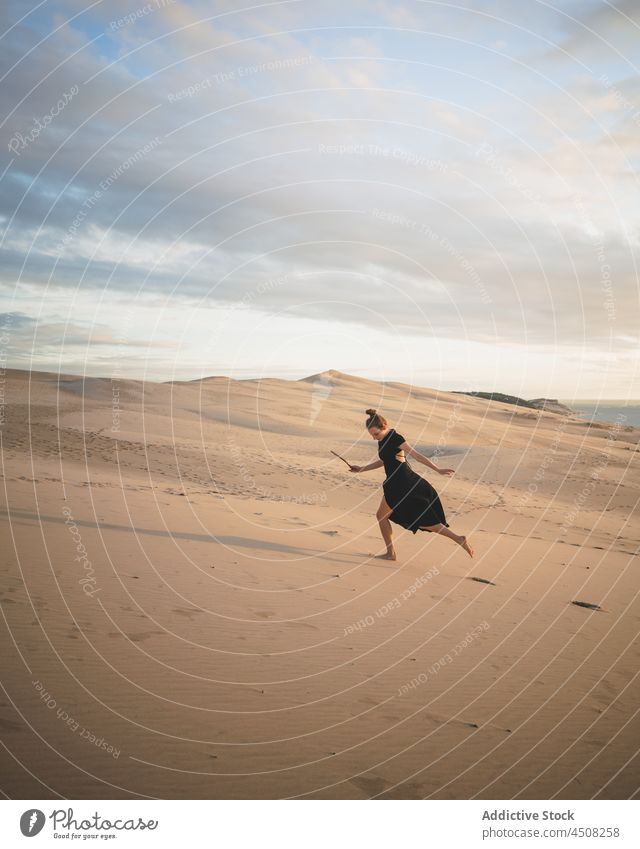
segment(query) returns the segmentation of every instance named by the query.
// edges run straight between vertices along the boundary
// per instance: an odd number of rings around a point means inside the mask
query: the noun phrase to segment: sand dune
[[[575,418],[397,382],[382,384],[332,370],[297,381],[212,379],[159,383],[7,371],[1,437],[4,488],[1,583],[5,654],[0,719],[5,745],[0,756],[6,791],[15,798],[626,798],[638,791],[640,763],[634,756],[640,731],[638,559],[640,531],[639,429],[589,426]],[[457,473],[449,479],[413,464],[438,489],[451,527],[474,540],[475,559],[443,537],[393,528],[400,560],[392,564],[375,558],[383,549],[375,518],[383,470],[352,476],[329,448],[363,465],[375,458],[377,445],[364,431],[365,408],[379,408],[408,440]]]

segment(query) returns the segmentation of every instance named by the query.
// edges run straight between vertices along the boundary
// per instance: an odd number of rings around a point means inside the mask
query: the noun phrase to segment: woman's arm
[[[437,466],[429,459],[411,446],[405,440],[398,448],[403,450],[409,455],[413,457],[418,461],[441,474],[451,475],[456,470],[450,469],[442,469]]]
[[[357,472],[364,472],[382,467],[384,464],[382,460],[377,460],[365,466],[352,466],[350,471]]]

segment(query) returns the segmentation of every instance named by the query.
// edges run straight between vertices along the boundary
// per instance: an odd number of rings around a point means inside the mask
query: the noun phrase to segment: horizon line
[[[280,380],[292,382],[307,380],[311,377],[332,373],[383,384],[396,383],[404,383],[411,388],[431,389],[437,392],[458,393],[467,394],[477,392],[497,393],[529,400],[536,398],[541,398],[569,403],[595,403],[600,404],[608,401],[617,402],[640,402],[640,398],[618,398],[614,397],[600,398],[570,398],[558,396],[554,399],[547,395],[528,398],[513,393],[495,389],[489,390],[467,389],[445,389],[440,387],[409,383],[400,379],[381,380],[335,369],[329,369],[295,378],[287,378],[264,375],[257,377],[239,378],[224,374],[214,374],[193,378],[176,378],[164,379],[158,378],[126,376],[110,374],[106,375],[57,371],[53,371],[42,368],[24,368],[13,366],[5,366],[3,370],[5,376],[9,371],[22,372],[30,375],[36,373],[51,375],[60,378],[66,378],[114,380],[124,381],[128,380],[141,382],[162,384],[179,383],[193,383],[217,378],[221,378],[237,382],[253,380]]]

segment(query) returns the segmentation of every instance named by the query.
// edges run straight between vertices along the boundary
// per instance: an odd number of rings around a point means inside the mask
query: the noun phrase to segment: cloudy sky
[[[635,0],[528,0],[457,0],[456,4],[426,0],[285,0],[278,2],[172,0],[86,0],[9,2],[0,13],[1,138],[0,153],[0,366],[167,380],[210,375],[300,377],[331,368],[379,380],[398,380],[445,389],[497,390],[529,397],[640,398],[639,328],[640,4]]]

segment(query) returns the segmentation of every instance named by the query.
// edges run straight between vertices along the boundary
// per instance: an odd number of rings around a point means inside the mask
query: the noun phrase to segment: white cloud
[[[558,354],[585,343],[595,359],[615,340],[630,380],[638,305],[637,121],[639,75],[609,68],[610,50],[587,32],[595,27],[622,51],[627,49],[634,8],[624,3],[606,13],[569,2],[523,11],[510,2],[494,2],[455,9],[415,3],[285,4],[237,14],[233,4],[175,3],[114,29],[111,22],[132,13],[131,4],[117,0],[62,26],[12,72],[3,96],[8,138],[48,112],[64,90],[77,83],[80,95],[8,166],[1,203],[5,293],[31,291],[27,316],[42,316],[41,336],[67,315],[51,305],[66,297],[77,340],[98,319],[103,346],[116,336],[117,304],[126,292],[150,335],[149,306],[137,298],[140,288],[163,304],[168,295],[185,328],[190,310],[225,310],[276,277],[283,282],[244,302],[241,325],[270,340],[262,318],[279,313],[278,331],[293,334],[314,321],[322,337],[328,322],[348,333],[401,335],[418,347],[425,338],[499,346],[527,344],[538,369],[549,344]],[[19,59],[34,41],[33,31],[20,24],[1,60],[3,67]],[[574,50],[586,67],[549,55],[544,39]],[[164,310],[155,317],[168,344],[177,343],[177,331]],[[191,337],[184,362],[199,362],[194,344],[209,345],[205,331]],[[121,173],[123,163],[153,138],[159,144]],[[63,3],[57,22],[86,8],[76,1]],[[106,176],[121,174],[87,209],[86,205]],[[341,336],[345,361],[358,362],[352,342]],[[402,32],[393,26],[431,31],[428,37]],[[597,79],[606,69],[616,89]],[[315,360],[308,373],[327,368]],[[91,314],[97,298],[103,313]],[[88,44],[102,26],[104,36]]]

